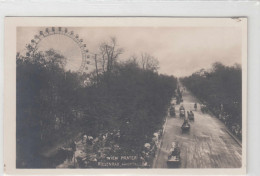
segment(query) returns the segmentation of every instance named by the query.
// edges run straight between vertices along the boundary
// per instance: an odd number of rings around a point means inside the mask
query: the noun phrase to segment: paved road
[[[181,127],[183,120],[179,118],[179,106],[176,106],[176,118],[168,117],[166,122],[164,134],[162,138],[162,143],[160,148],[154,161],[154,168],[168,168],[166,163],[171,145],[172,141],[177,141],[181,149],[181,168],[237,168],[241,167],[242,159],[242,149],[240,145],[228,134],[227,129],[223,123],[216,118],[211,116],[208,114],[204,114],[200,111],[200,107],[198,105],[198,110],[194,111],[195,119],[194,123],[191,121],[191,128],[189,133],[182,134]],[[186,91],[183,94],[183,104],[186,110],[194,110],[194,102],[198,102],[195,97],[192,96],[190,92]]]

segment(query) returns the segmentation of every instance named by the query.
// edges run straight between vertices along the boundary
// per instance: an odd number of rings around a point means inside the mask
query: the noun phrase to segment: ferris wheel
[[[69,65],[68,69],[75,71],[77,71],[81,73],[86,71],[89,69],[90,61],[90,57],[89,52],[86,46],[87,45],[83,43],[83,39],[80,39],[79,35],[74,33],[74,31],[70,31],[66,28],[62,27],[51,27],[49,28],[45,28],[45,30],[43,30],[39,31],[39,34],[35,35],[30,44],[34,49],[45,48],[48,44],[48,47],[59,48],[65,53],[67,53],[67,58],[65,54],[66,59],[71,59],[71,63]]]

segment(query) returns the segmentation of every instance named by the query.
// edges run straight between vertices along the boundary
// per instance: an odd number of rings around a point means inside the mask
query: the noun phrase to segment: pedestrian
[[[75,157],[76,145],[76,141],[73,141],[71,144],[72,151],[71,152],[71,156],[70,160],[72,160],[73,157],[74,159],[73,164],[74,162],[74,168],[75,166]]]
[[[73,152],[77,151],[76,150],[76,141],[73,141],[70,146]]]
[[[195,103],[194,106],[195,112],[197,109],[197,103]]]
[[[221,103],[220,107],[220,111],[223,112],[223,104]]]

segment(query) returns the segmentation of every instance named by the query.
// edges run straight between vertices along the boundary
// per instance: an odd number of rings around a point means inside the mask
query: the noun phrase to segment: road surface
[[[182,133],[181,126],[184,120],[179,118],[179,105],[176,106],[176,118],[168,117],[167,118],[165,126],[165,130],[162,139],[161,147],[157,150],[157,155],[154,160],[153,167],[156,168],[167,168],[167,163],[166,163],[173,140],[174,141],[178,142],[181,149],[181,168],[237,168],[241,167],[242,159],[242,148],[229,134],[226,127],[221,121],[214,117],[208,114],[204,114],[200,111],[200,107],[198,104],[198,110],[194,112],[194,102],[200,102],[186,90],[183,94],[183,104],[186,110],[193,110],[195,117],[195,122],[190,122],[191,126],[189,133]]]

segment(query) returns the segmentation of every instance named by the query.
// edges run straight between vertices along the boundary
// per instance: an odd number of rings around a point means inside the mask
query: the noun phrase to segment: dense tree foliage
[[[140,69],[137,64],[138,63],[132,62],[122,64],[118,65],[110,75],[104,74],[100,78],[100,82],[95,86],[82,88],[79,96],[83,96],[82,101],[78,104],[85,105],[90,102],[91,109],[89,106],[82,107],[86,113],[91,115],[96,120],[91,120],[92,122],[96,122],[97,130],[119,130],[126,135],[121,141],[127,141],[134,147],[142,146],[141,144],[151,138],[151,135],[162,126],[163,120],[172,96],[176,87],[176,78],[160,75],[152,71]],[[87,127],[88,133],[93,133],[93,129]],[[86,126],[89,122],[87,119]]]
[[[203,69],[195,73],[188,77],[181,79],[184,85],[197,97],[207,105],[207,106],[216,116],[221,118],[227,126],[231,129],[241,138],[242,114],[242,77],[241,66],[237,65],[229,67],[224,65],[220,63],[214,63],[210,72]]]
[[[145,142],[150,142],[154,132],[161,128],[167,111],[168,106],[176,88],[176,78],[164,75],[160,75],[153,70],[142,69],[134,60],[120,63],[113,61],[113,67],[110,62],[109,71],[104,70],[102,74],[98,75],[94,74],[79,74],[64,70],[64,65],[66,58],[58,54],[53,50],[42,53],[35,53],[29,52],[26,57],[17,55],[17,131],[17,167],[36,167],[40,165],[38,158],[40,153],[47,152],[51,147],[55,147],[57,143],[61,143],[74,137],[80,132],[94,136],[98,136],[103,133],[116,131],[120,131],[120,136],[119,145],[126,150],[134,149],[138,152]]]
[[[28,158],[28,160],[33,160],[39,150],[47,143],[51,145],[59,135],[65,134],[67,132],[72,128],[70,125],[76,115],[72,112],[77,106],[75,102],[76,98],[74,95],[77,89],[80,85],[79,76],[74,73],[64,71],[60,64],[62,63],[65,58],[54,51],[52,50],[45,53],[38,53],[33,56],[35,57],[26,56],[28,57],[17,56],[17,80],[16,84],[17,96],[17,154],[18,164],[19,162],[19,158]],[[56,122],[62,120],[63,126]]]

